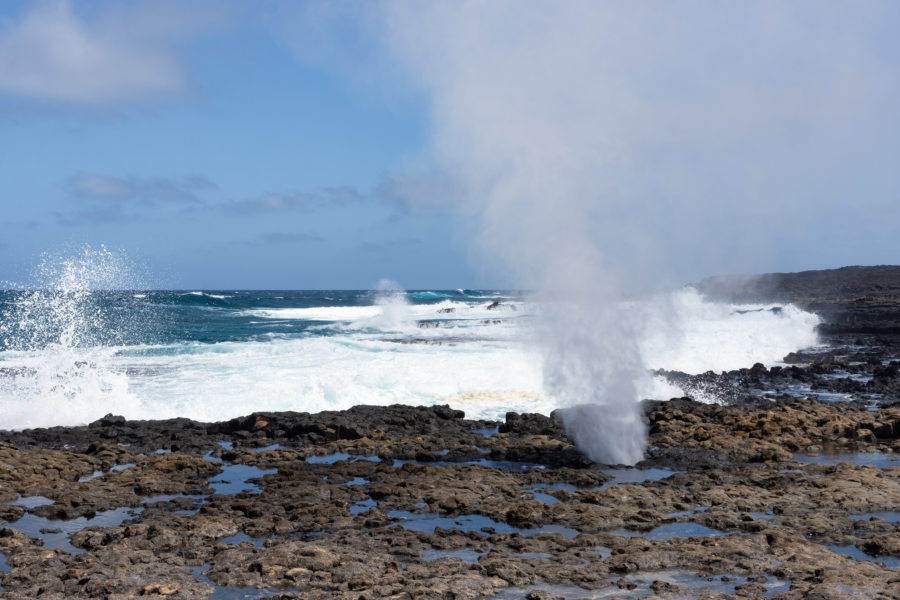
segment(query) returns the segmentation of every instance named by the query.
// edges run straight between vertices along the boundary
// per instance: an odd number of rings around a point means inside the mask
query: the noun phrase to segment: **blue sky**
[[[7,88],[0,96],[0,196],[3,204],[0,279],[21,281],[43,251],[57,252],[86,243],[125,250],[158,285],[181,287],[303,288],[368,287],[387,277],[414,287],[472,285],[475,281],[465,257],[465,245],[456,236],[452,218],[444,210],[411,210],[378,190],[399,166],[414,159],[425,143],[422,103],[411,93],[371,99],[338,75],[299,63],[262,14],[222,5],[224,17],[214,15],[214,22],[197,24],[189,39],[176,44],[177,62],[187,75],[187,83],[110,98],[99,91],[74,101],[52,87],[30,94]],[[67,11],[74,26],[90,27],[111,5],[93,6],[84,2],[3,4],[6,37],[29,17],[47,19],[53,10]]]
[[[647,3],[648,11],[576,0],[557,12],[536,1],[526,11],[504,2],[415,3],[213,2],[39,0],[2,3],[0,15],[0,280],[23,282],[42,253],[98,244],[125,251],[155,288],[367,288],[387,277],[408,288],[538,286],[565,271],[570,278],[635,279],[640,285],[680,283],[719,272],[784,271],[900,261],[898,71],[897,4],[874,1],[859,11],[850,3],[759,3],[752,8],[716,3]]]

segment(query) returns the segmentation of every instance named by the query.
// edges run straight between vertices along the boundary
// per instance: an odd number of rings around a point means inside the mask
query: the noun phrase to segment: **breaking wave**
[[[558,406],[543,377],[544,360],[533,326],[538,307],[522,295],[472,290],[429,291],[430,297],[411,296],[393,283],[373,292],[308,291],[174,292],[141,290],[122,255],[89,247],[68,258],[46,258],[29,289],[0,291],[0,428],[14,428],[85,423],[111,412],[131,418],[187,417],[202,420],[222,420],[258,410],[314,411],[346,408],[358,404],[452,404],[473,418],[501,418],[508,411],[548,413]],[[690,288],[629,302],[621,307],[623,318],[631,319],[644,367],[696,373],[778,363],[787,353],[816,344],[817,316],[789,305],[733,305],[710,302]],[[636,385],[638,398],[668,398],[685,393],[660,377],[647,377]]]

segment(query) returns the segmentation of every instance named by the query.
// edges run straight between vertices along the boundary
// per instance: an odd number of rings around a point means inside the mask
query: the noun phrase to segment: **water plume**
[[[569,431],[588,455],[599,461],[633,462],[640,458],[645,436],[635,396],[647,384],[634,329],[622,312],[624,291],[686,282],[712,272],[765,269],[772,259],[773,239],[802,250],[804,232],[835,229],[828,212],[854,219],[865,212],[839,210],[847,196],[859,197],[845,182],[859,180],[857,169],[875,139],[895,145],[896,118],[897,76],[878,45],[888,39],[882,22],[897,11],[884,1],[850,12],[838,3],[699,4],[692,2],[603,3],[574,0],[566,3],[438,1],[412,7],[406,2],[386,2],[380,34],[390,54],[428,102],[435,168],[454,183],[452,202],[473,218],[478,253],[518,286],[538,290],[545,352],[544,375],[547,388],[563,406],[588,406],[564,412]],[[883,182],[896,182],[896,175],[883,170],[876,177]],[[411,192],[408,201],[434,203],[435,193],[421,199]],[[429,189],[427,185],[408,185],[406,190]]]
[[[409,306],[405,291],[397,282],[387,279],[381,279],[375,289],[375,304],[380,308],[380,312],[376,320],[378,321],[375,325],[382,329],[396,330],[405,328],[411,321]]]
[[[127,260],[122,253],[112,252],[103,246],[96,248],[85,246],[70,254],[44,254],[34,271],[27,288],[18,293],[14,302],[6,309],[0,329],[4,346],[13,350],[37,351],[55,347],[60,350],[103,345],[114,345],[117,337],[125,336],[125,328],[110,326],[109,320],[113,316],[104,304],[103,297],[105,293],[129,287]]]
[[[67,254],[45,254],[27,286],[17,285],[9,292],[0,312],[0,347],[9,366],[0,373],[0,397],[4,409],[0,427],[16,427],[82,423],[102,415],[103,410],[123,411],[134,398],[129,392],[127,375],[111,366],[118,346],[136,337],[143,324],[140,310],[116,310],[127,295],[122,290],[134,287],[134,279],[125,254],[102,247],[85,246]]]

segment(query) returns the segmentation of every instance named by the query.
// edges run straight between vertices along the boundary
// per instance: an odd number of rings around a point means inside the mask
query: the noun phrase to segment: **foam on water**
[[[0,429],[87,423],[109,412],[140,420],[181,416],[205,421],[227,419],[263,409],[315,411],[347,408],[360,404],[450,404],[471,418],[502,419],[507,411],[549,413],[560,405],[548,391],[543,372],[545,362],[534,332],[535,304],[513,296],[495,304],[498,293],[466,290],[409,294],[387,281],[374,292],[308,294],[314,305],[296,295],[247,292],[123,292],[113,298],[108,290],[140,290],[121,255],[87,248],[70,258],[43,261],[33,291],[3,292],[0,319]],[[687,289],[630,302],[623,314],[634,321],[644,366],[692,373],[778,363],[786,353],[815,344],[816,316],[790,306],[735,306],[707,302],[695,290]],[[636,383],[636,399],[684,396],[683,391],[661,378],[644,377]],[[161,344],[156,330],[168,328],[169,336]]]
[[[527,309],[523,302],[505,302],[493,309],[488,309],[490,302],[473,303],[448,300],[435,303],[416,305],[405,304],[403,296],[397,296],[392,300],[366,306],[327,306],[303,308],[271,308],[249,309],[236,314],[240,316],[250,316],[268,319],[284,319],[344,323],[356,329],[367,327],[383,328],[387,324],[393,329],[407,325],[415,325],[415,320],[440,318],[449,320],[468,319],[496,319],[523,316]]]
[[[83,422],[97,405],[109,405],[112,399],[125,410],[133,409],[139,401],[130,391],[127,375],[108,366],[117,348],[137,325],[135,315],[110,314],[105,309],[109,304],[105,293],[112,289],[133,286],[125,258],[102,247],[95,249],[86,246],[68,258],[46,256],[34,272],[32,289],[20,292],[0,311],[0,368],[12,363],[0,378],[0,404],[3,408],[0,427],[11,428]]]
[[[286,319],[331,322],[351,322],[374,318],[380,315],[382,311],[380,306],[325,306],[321,307],[301,308],[252,309],[240,312],[239,316],[252,316],[271,319]]]
[[[710,302],[690,287],[671,294],[658,297],[651,301],[634,305],[632,313],[640,324],[640,337],[639,344],[645,364],[648,368],[680,371],[691,374],[697,374],[710,370],[717,371],[747,368],[758,362],[770,365],[780,362],[785,355],[800,348],[814,346],[817,342],[816,326],[822,321],[817,315],[799,309],[791,305],[735,305]]]
[[[523,350],[510,349],[503,352],[473,349],[443,349],[430,346],[393,344],[388,342],[352,340],[322,337],[249,343],[230,343],[194,346],[187,354],[154,356],[155,371],[150,377],[132,377],[130,391],[144,400],[131,416],[148,419],[160,414],[185,416],[203,420],[216,420],[238,416],[255,410],[294,410],[313,411],[343,409],[359,404],[387,405],[396,403],[429,405],[449,401],[464,408],[470,416],[484,415],[493,418],[505,414],[506,407],[484,402],[453,402],[452,398],[485,390],[513,389],[509,396],[521,395],[523,408],[529,405],[528,398],[539,392],[541,382],[537,359]],[[129,362],[141,358],[117,357],[122,369],[127,369]]]

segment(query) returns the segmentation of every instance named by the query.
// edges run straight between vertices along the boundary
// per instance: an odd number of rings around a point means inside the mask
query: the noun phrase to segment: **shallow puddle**
[[[276,443],[271,445],[263,447],[257,448],[250,448],[251,451],[255,453],[260,453],[280,449],[284,446],[280,445],[282,444]]]
[[[185,498],[186,499],[201,499],[205,500],[207,496],[200,494],[165,494],[153,496],[145,497],[141,499],[141,504],[150,504],[162,502],[168,502],[173,500]]]
[[[553,557],[550,553],[542,552],[521,552],[523,553],[510,554],[508,558],[519,559],[536,559],[548,561]]]
[[[359,515],[368,511],[373,508],[377,508],[377,503],[371,498],[356,503],[350,506],[349,510],[350,514],[355,515]]]
[[[424,551],[422,556],[423,560],[430,562],[442,558],[457,558],[467,563],[476,563],[479,557],[488,553],[486,552],[479,552],[469,549],[449,550],[436,550],[430,549]]]
[[[72,554],[81,554],[83,550],[72,545],[69,539],[70,534],[89,527],[116,527],[126,520],[133,518],[140,514],[143,509],[124,507],[100,512],[91,518],[82,517],[66,520],[53,520],[27,513],[17,521],[3,525],[15,529],[30,537],[41,539],[45,548],[54,549],[61,549]]]
[[[525,471],[535,469],[546,469],[546,465],[535,463],[515,461],[505,461],[485,459],[476,459],[460,461],[441,461],[430,463],[419,463],[422,464],[430,464],[438,466],[472,465],[504,470]]]
[[[539,501],[549,505],[557,504],[559,501],[558,499],[551,495],[540,491],[536,488],[523,490],[526,492],[530,492],[536,497],[531,501]]]
[[[683,516],[687,516],[699,513],[703,513],[709,509],[709,506],[701,506],[696,508],[688,510],[681,511],[670,513],[669,512],[667,516],[671,518],[677,518]]]
[[[743,513],[751,516],[755,519],[759,519],[770,520],[774,519],[776,515],[772,513],[764,512],[747,512]]]
[[[546,465],[535,463],[512,461],[504,461],[479,458],[481,459],[467,459],[456,461],[425,461],[398,459],[394,459],[392,465],[396,469],[408,463],[424,466],[437,466],[441,467],[456,466],[480,466],[504,470],[525,471],[535,469],[546,469]]]
[[[661,596],[673,598],[694,598],[702,594],[735,594],[737,586],[748,583],[748,578],[739,576],[719,576],[703,577],[682,571],[668,570],[655,572],[626,575],[625,579],[635,586],[634,589],[622,589],[612,582],[602,588],[591,590],[577,586],[541,584],[524,588],[509,588],[492,598],[496,600],[510,600],[523,598],[530,592],[540,590],[568,599],[595,599],[620,598],[624,600],[636,600],[658,595],[652,586],[672,586],[671,590],[663,591]],[[763,597],[770,597],[790,590],[790,582],[770,578],[762,584],[766,590]]]
[[[576,492],[578,489],[578,487],[574,485],[566,483],[556,482],[558,483],[543,483],[535,484],[531,489],[538,490],[562,490],[570,492]]]
[[[874,453],[858,452],[860,453],[836,454],[822,454],[815,456],[810,456],[798,454],[794,454],[794,460],[801,463],[825,465],[831,466],[846,462],[856,466],[874,466],[879,468],[896,467],[900,467],[900,454]]]
[[[639,484],[648,481],[658,481],[666,478],[676,473],[683,472],[665,468],[654,468],[642,469],[628,467],[624,468],[610,468],[600,469],[601,472],[613,478],[596,489],[603,490],[616,485],[633,484]]]
[[[209,564],[204,564],[190,569],[191,574],[199,581],[214,586],[215,590],[208,598],[208,600],[257,600],[274,596],[280,593],[291,592],[295,592],[298,590],[279,590],[268,588],[263,589],[257,588],[240,588],[234,587],[218,586],[203,573],[209,569]]]
[[[102,476],[107,473],[100,470],[95,470],[91,474],[80,477],[76,482],[82,483],[87,482]],[[113,465],[108,472],[110,473],[115,472],[121,472],[137,465],[134,463],[127,463],[125,464],[121,464]],[[170,450],[157,450],[153,454],[169,453],[172,451]]]
[[[833,392],[822,389],[813,389],[810,384],[793,384],[785,386],[776,386],[772,389],[758,390],[752,392],[757,395],[765,395],[775,393],[782,393],[797,398],[816,399],[825,402],[844,402],[851,401],[856,397],[860,397],[866,395],[862,392]]]
[[[267,474],[273,474],[277,473],[277,469],[272,469],[264,470],[254,466],[237,464],[223,466],[223,472],[218,475],[214,478],[209,480],[209,484],[215,490],[214,494],[227,495],[231,495],[243,492],[260,493],[261,489],[256,485],[248,482],[249,479],[253,479],[260,478]]]
[[[78,479],[77,482],[81,483],[88,482],[101,476],[105,473],[100,470],[95,470],[92,474],[83,476]]]
[[[647,532],[643,532],[621,528],[609,531],[608,533],[625,537],[642,537],[649,540],[655,540],[662,541],[680,537],[687,538],[692,537],[725,536],[730,535],[721,531],[709,528],[699,524],[691,522],[685,522],[681,523],[672,523],[660,526]]]
[[[50,505],[54,503],[54,501],[43,496],[30,496],[24,497],[20,496],[17,500],[8,504],[25,507],[26,509],[30,509],[42,506]]]
[[[371,482],[367,479],[359,477],[355,477],[343,485],[350,486],[363,485],[367,485]]]
[[[400,526],[406,529],[426,533],[433,533],[437,527],[444,529],[455,529],[466,532],[478,532],[503,534],[518,533],[524,535],[532,535],[541,533],[560,534],[567,538],[573,538],[580,533],[576,530],[560,525],[547,525],[532,529],[523,529],[479,515],[462,515],[454,517],[446,517],[433,513],[414,513],[407,511],[394,510],[387,513],[388,518],[401,519],[401,522],[390,526]]]
[[[221,543],[238,545],[242,542],[249,542],[257,547],[262,547],[266,538],[255,538],[250,536],[243,532],[239,532],[238,534],[220,540]]]
[[[851,373],[843,370],[839,370],[832,373],[827,373],[820,376],[824,379],[831,380],[849,379],[861,383],[867,383],[873,380],[872,374],[860,373]]]
[[[847,546],[825,545],[825,547],[836,553],[851,557],[857,560],[861,560],[869,562],[882,562],[886,567],[894,569],[900,569],[900,558],[888,556],[881,556],[875,557],[867,554],[855,546],[851,545]]]
[[[370,456],[352,455],[348,453],[339,452],[328,455],[320,456],[311,456],[306,459],[306,462],[310,464],[333,464],[339,461],[354,462],[360,461],[381,462],[381,458],[377,456]]]
[[[488,427],[470,430],[474,433],[479,434],[485,437],[491,437],[499,432],[499,426],[495,426],[491,427]]]
[[[630,581],[639,585],[651,585],[655,581],[661,581],[684,588],[693,593],[726,594],[734,594],[737,586],[749,583],[748,577],[733,575],[721,575],[706,577],[678,570],[667,570],[626,576]],[[765,598],[788,591],[790,587],[789,581],[772,578],[767,578],[765,582],[761,583],[766,589]]]
[[[874,517],[886,522],[893,523],[900,523],[900,512],[890,511],[883,511],[881,512],[873,512],[856,515],[848,515],[849,518],[857,521],[868,520]]]

